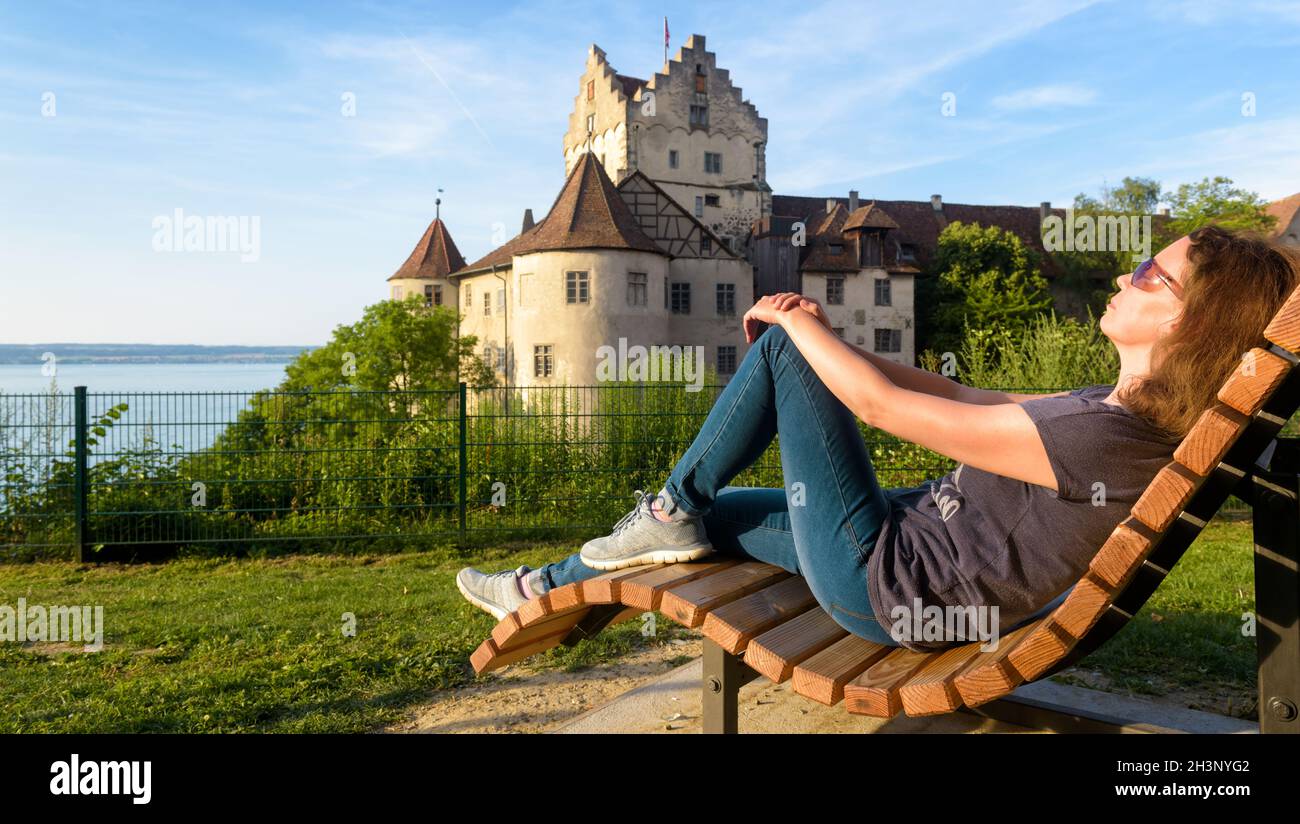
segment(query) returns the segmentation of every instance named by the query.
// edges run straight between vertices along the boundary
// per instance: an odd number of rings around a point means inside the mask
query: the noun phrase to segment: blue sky
[[[590,43],[601,45],[618,71],[645,78],[662,66],[662,16],[669,18],[674,50],[697,31],[769,123],[768,176],[777,193],[921,199],[940,192],[948,202],[1061,205],[1130,174],[1154,177],[1169,187],[1220,173],[1272,200],[1300,189],[1300,2],[767,3],[563,3],[244,4],[0,3],[0,342],[126,342],[236,344],[317,344],[387,293],[386,283],[432,218],[436,188],[443,188],[443,216],[467,259],[491,249],[494,224],[514,235],[525,206],[543,215],[564,179],[561,142]],[[258,217],[261,256],[247,263],[236,253],[155,251],[153,221],[180,208],[185,214]],[[943,94],[955,94],[956,117],[942,116]],[[343,116],[345,93],[355,95],[355,116]],[[1242,115],[1246,93],[1254,95],[1255,115]]]

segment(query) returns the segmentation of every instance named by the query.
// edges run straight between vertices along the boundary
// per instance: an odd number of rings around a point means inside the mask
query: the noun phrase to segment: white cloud
[[[1094,89],[1074,84],[1058,84],[1037,86],[994,97],[991,102],[994,108],[1004,111],[1019,111],[1037,109],[1088,106],[1096,100],[1098,94]]]

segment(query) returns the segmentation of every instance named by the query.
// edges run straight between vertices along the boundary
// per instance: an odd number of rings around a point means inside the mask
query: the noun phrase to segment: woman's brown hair
[[[1126,408],[1150,421],[1172,439],[1184,438],[1204,410],[1214,404],[1218,390],[1241,361],[1242,355],[1263,340],[1263,331],[1300,280],[1300,254],[1278,242],[1252,234],[1231,232],[1209,225],[1189,233],[1188,259],[1190,274],[1184,275],[1183,308],[1178,325],[1153,346],[1151,375],[1124,388],[1117,396]]]

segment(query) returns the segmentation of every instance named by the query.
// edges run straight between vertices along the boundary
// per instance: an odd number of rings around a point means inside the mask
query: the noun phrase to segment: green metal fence
[[[630,508],[634,489],[656,490],[699,429],[722,386],[690,391],[681,384],[606,384],[595,386],[474,390],[461,385],[457,390],[420,392],[347,392],[93,393],[80,386],[72,394],[0,395],[0,558],[138,556],[179,551],[268,552],[392,548],[443,539],[458,540],[602,532]],[[863,426],[878,478],[885,487],[912,486],[952,469],[950,459]],[[773,443],[757,463],[732,482],[737,485],[782,486],[778,443]],[[1011,388],[1004,391],[1047,392],[1060,390]]]

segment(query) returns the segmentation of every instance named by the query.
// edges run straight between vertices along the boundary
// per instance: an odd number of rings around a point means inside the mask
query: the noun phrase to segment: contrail
[[[439,82],[448,92],[464,114],[471,122],[490,147],[495,148],[490,139],[478,122],[439,73],[423,56],[412,41],[399,29],[399,34],[406,42],[422,65],[432,73]]]

